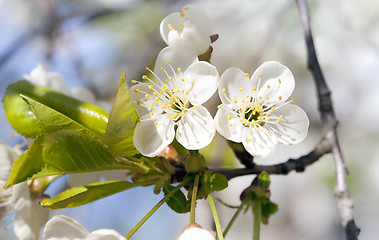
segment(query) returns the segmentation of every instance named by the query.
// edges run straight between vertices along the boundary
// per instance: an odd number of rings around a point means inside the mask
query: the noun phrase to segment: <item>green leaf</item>
[[[173,210],[178,213],[185,213],[190,211],[190,201],[188,201],[186,197],[182,191],[180,190],[176,192],[166,201],[166,202],[169,207]],[[170,185],[167,185],[163,187],[163,191],[165,195],[166,195],[174,189],[176,188]]]
[[[36,117],[27,103],[22,100],[20,94],[43,104],[66,116],[87,128],[99,136],[103,138],[105,133],[106,127],[108,121],[109,115],[106,111],[94,105],[87,103],[78,100],[44,87],[34,85],[27,81],[23,80],[24,81],[19,81],[9,86],[3,99],[6,115],[13,128],[19,133],[28,137],[35,137],[41,132],[36,121]]]
[[[102,138],[85,127],[59,112],[34,100],[24,96],[25,102],[29,103],[38,121],[37,122],[44,134],[38,136],[30,147],[25,153],[21,155],[12,168],[11,174],[7,184],[7,187],[26,180],[43,176],[56,175],[71,173],[76,173],[109,169],[126,169],[127,166],[119,164],[104,144]]]
[[[58,209],[75,207],[83,205],[114,194],[134,187],[138,185],[125,181],[110,181],[106,182],[100,182],[79,187],[75,187],[67,190],[63,192],[52,198],[43,200],[40,204],[44,207],[52,209]]]
[[[269,200],[265,200],[267,201],[262,201],[261,210],[261,219],[262,223],[267,224],[268,224],[269,217],[274,214],[278,211],[278,205],[275,203]]]
[[[223,175],[216,173],[215,173],[211,175],[207,181],[208,184],[211,191],[220,191],[228,187],[228,181]]]
[[[60,131],[38,136],[27,151],[19,157],[12,168],[6,187],[9,187],[17,183],[43,176],[67,174],[114,169],[131,169],[127,166],[118,164],[113,156],[109,152],[106,146],[99,140],[83,132],[79,132],[74,130],[62,130]]]
[[[133,136],[135,127],[137,123],[138,117],[134,104],[130,95],[129,89],[127,85],[126,80],[125,71],[121,75],[118,92],[109,120],[106,130],[105,135],[105,141],[109,148],[112,153],[117,156],[129,157],[139,153],[135,148],[133,144]]]

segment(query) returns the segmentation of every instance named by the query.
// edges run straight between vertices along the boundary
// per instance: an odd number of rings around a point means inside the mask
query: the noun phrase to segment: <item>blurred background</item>
[[[296,88],[293,95],[299,105],[307,112],[311,122],[308,136],[302,143],[292,146],[280,146],[270,159],[256,159],[257,163],[270,164],[282,162],[311,152],[321,136],[321,126],[314,83],[306,65],[306,49],[295,2],[291,0],[218,0],[195,1],[92,0],[72,1],[50,0],[0,0],[0,97],[2,98],[8,85],[20,79],[41,63],[50,71],[59,72],[64,78],[69,89],[79,86],[87,86],[95,95],[100,105],[110,112],[116,94],[120,74],[124,69],[129,80],[139,78],[154,61],[158,53],[165,45],[159,34],[159,22],[171,12],[179,11],[186,4],[193,3],[204,7],[212,22],[212,33],[219,33],[219,39],[212,45],[214,49],[211,61],[218,69],[220,74],[227,68],[236,66],[251,74],[263,61],[276,60],[291,68],[296,80]],[[355,201],[355,216],[357,225],[361,228],[360,239],[376,239],[379,235],[379,111],[377,105],[379,100],[379,1],[365,0],[319,0],[309,2],[315,43],[320,63],[331,91],[339,123],[339,133],[342,149],[350,171],[349,180],[350,193]],[[334,176],[332,159],[328,154],[306,169],[305,173],[291,173],[287,176],[272,176],[272,200],[279,205],[279,211],[271,217],[269,225],[262,227],[261,239],[344,239],[334,193]],[[117,194],[84,206],[70,209],[51,211],[51,215],[64,214],[75,218],[90,231],[101,228],[112,228],[124,235],[161,199],[163,195],[154,195],[151,187],[141,187]],[[177,215],[164,204],[132,238],[137,240],[150,239],[175,239],[188,223],[189,214]],[[222,137],[218,137],[203,153],[210,159],[211,165],[219,167],[239,167]],[[249,186],[254,176],[246,176],[231,180],[227,189],[214,195],[230,205],[240,205],[239,196],[243,189]],[[252,217],[250,212],[240,216],[226,239],[252,239]],[[9,134],[14,133],[7,121],[2,106],[0,110],[0,140],[13,146],[23,141],[19,135],[10,139]],[[197,222],[207,228],[213,228],[213,222],[207,201],[199,201]],[[77,185],[96,181],[87,174],[60,178],[56,186],[66,184]],[[235,211],[217,203],[223,229]],[[1,226],[0,239],[14,239],[12,228]],[[214,115],[219,100],[216,95],[207,106]],[[52,185],[48,193],[52,195],[57,193]]]

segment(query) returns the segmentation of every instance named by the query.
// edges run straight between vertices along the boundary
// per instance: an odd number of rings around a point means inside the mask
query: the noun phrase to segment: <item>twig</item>
[[[308,55],[308,67],[312,73],[316,84],[319,102],[319,108],[326,138],[332,145],[332,150],[335,168],[335,192],[342,221],[342,225],[345,229],[346,239],[358,239],[360,229],[356,226],[353,214],[353,200],[350,198],[346,179],[348,173],[343,156],[341,152],[336,129],[337,127],[337,120],[334,112],[330,93],[317,58],[310,25],[309,11],[306,0],[296,0],[299,14],[304,32]]]
[[[290,159],[286,162],[274,165],[256,165],[252,168],[230,169],[211,169],[211,171],[215,173],[219,173],[225,176],[229,180],[235,177],[246,175],[254,174],[258,174],[264,171],[270,174],[278,174],[285,175],[292,171],[300,172],[304,171],[306,167],[312,164],[317,161],[320,157],[327,153],[332,152],[332,145],[327,138],[323,137],[317,145],[314,150],[307,154],[297,159]]]

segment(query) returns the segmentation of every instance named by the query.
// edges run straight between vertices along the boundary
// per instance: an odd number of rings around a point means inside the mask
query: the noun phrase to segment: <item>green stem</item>
[[[261,201],[257,199],[256,198],[253,202],[252,208],[254,221],[253,224],[253,240],[259,240],[260,236],[260,231],[261,213]]]
[[[225,238],[228,232],[239,215],[243,208],[246,204],[248,200],[248,198],[244,198],[237,210],[228,224],[223,233],[224,238]]]
[[[217,235],[219,240],[224,240],[223,235],[219,219],[217,213],[216,209],[215,204],[211,195],[210,192],[209,192],[207,196],[210,205],[214,220],[216,227]]]
[[[195,215],[196,205],[197,195],[199,180],[200,175],[199,174],[195,176],[195,178],[193,187],[192,196],[191,204],[190,217],[190,224],[193,223],[195,223]]]
[[[126,239],[130,239],[137,230],[150,218],[155,211],[159,209],[159,207],[163,205],[170,197],[182,187],[188,183],[192,180],[192,178],[188,178],[180,184],[174,189],[170,192],[153,207],[137,224],[128,232],[125,236]]]

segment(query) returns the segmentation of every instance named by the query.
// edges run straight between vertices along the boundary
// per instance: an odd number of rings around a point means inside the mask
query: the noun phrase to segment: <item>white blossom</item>
[[[167,45],[176,45],[191,47],[196,51],[198,55],[205,53],[208,49],[211,43],[210,36],[210,21],[204,9],[198,6],[194,5],[187,5],[179,12],[172,13],[162,20],[160,27],[160,32],[163,39]]]
[[[46,240],[104,240],[125,240],[127,239],[116,231],[111,229],[102,229],[96,230],[90,233],[77,221],[69,217],[62,215],[58,215],[49,220],[46,225],[43,234],[43,239]]]
[[[45,70],[44,66],[39,62],[36,67],[31,71],[30,75],[26,74],[23,75],[24,78],[32,83],[32,84],[44,87],[49,88],[58,92],[65,94],[82,101],[87,102],[94,104],[97,103],[94,94],[88,89],[82,86],[76,87],[68,90],[64,79],[58,72],[49,72]]]
[[[44,225],[48,218],[49,210],[39,206],[39,199],[32,200],[28,184],[27,182],[21,182],[7,189],[3,188],[9,176],[10,167],[17,158],[18,153],[8,145],[0,141],[0,203],[1,213],[5,215],[0,217],[8,217],[14,215],[13,226],[14,232],[18,240],[38,240],[41,226]]]
[[[241,70],[237,68],[229,68],[221,75],[219,86],[219,93],[222,103],[219,108],[215,117],[216,128],[219,133],[227,139],[239,143],[241,142],[247,151],[252,155],[258,157],[267,157],[273,153],[278,143],[287,144],[296,144],[303,140],[307,135],[309,124],[309,120],[305,112],[299,107],[293,104],[295,100],[286,101],[293,92],[295,85],[295,80],[290,70],[278,62],[270,61],[262,64],[254,73],[251,78]]]
[[[205,102],[213,95],[216,90],[219,77],[217,70],[213,65],[203,61],[198,61],[197,54],[193,49],[184,47],[174,47],[168,46],[161,51],[156,60],[154,72],[147,68],[154,77],[154,80],[145,75],[141,78],[147,82],[138,82],[134,80],[131,82],[138,83],[131,88],[131,95],[135,104],[139,117],[134,134],[133,142],[137,150],[146,156],[151,157],[158,155],[163,149],[173,141],[176,128],[176,139],[186,148],[190,150],[200,149],[208,145],[214,137],[216,131],[214,125],[213,119],[207,109],[201,105]]]
[[[213,240],[217,239],[215,237],[216,233],[214,231],[210,230],[204,229],[199,225],[195,223],[193,223],[189,225],[183,230],[183,233],[176,239],[179,240]]]

